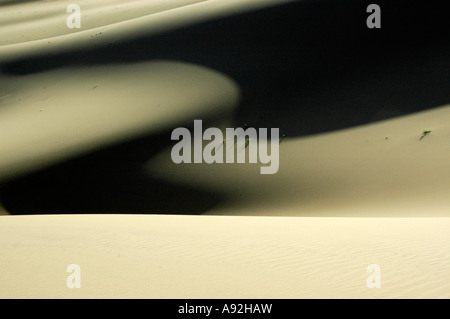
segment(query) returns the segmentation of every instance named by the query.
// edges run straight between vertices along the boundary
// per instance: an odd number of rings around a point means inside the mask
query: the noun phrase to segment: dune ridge
[[[66,12],[67,6],[73,2],[65,1],[41,2],[11,6],[1,9],[0,13],[2,17],[0,23],[2,34],[0,45],[10,45],[20,43],[52,38],[59,36],[73,34],[77,32],[90,30],[125,21],[134,19],[200,2],[206,0],[193,0],[155,1],[150,2],[139,0],[123,2],[123,1],[114,0],[99,2],[82,0],[75,3],[81,7],[82,28],[69,29],[66,25],[66,19],[71,13]],[[139,8],[139,10],[133,10],[133,8]]]
[[[143,135],[158,132],[197,116],[226,117],[233,109],[239,101],[239,89],[232,80],[221,74],[205,68],[184,63],[167,61],[155,61],[129,65],[64,69],[52,71],[41,74],[17,77],[0,77],[0,81],[10,88],[4,97],[0,109],[0,148],[4,153],[0,159],[0,181],[16,175],[36,170],[91,151]],[[129,73],[128,78],[120,77],[125,73]],[[71,74],[70,78],[64,77],[67,73]]]
[[[0,62],[10,62],[15,60],[67,52],[102,46],[119,42],[146,35],[152,35],[183,27],[216,18],[274,5],[279,5],[293,0],[280,0],[275,3],[269,0],[264,0],[243,2],[239,0],[222,1],[218,0],[179,0],[171,2],[161,0],[149,2],[142,0],[138,0],[127,5],[130,14],[123,15],[124,9],[120,10],[117,15],[104,16],[105,21],[95,20],[89,23],[89,29],[69,29],[65,23],[68,14],[64,11],[69,2],[56,2],[47,4],[54,10],[58,9],[58,15],[47,17],[36,26],[36,22],[28,22],[27,17],[20,16],[14,23],[9,22],[6,28],[2,28],[0,47]],[[102,1],[91,1],[83,0],[79,4],[88,3],[95,8],[94,17],[102,16],[104,6],[112,11],[116,7],[112,4],[106,7]],[[0,17],[10,14],[8,7],[0,8]],[[141,9],[148,7],[146,14],[142,13]],[[16,27],[13,25],[20,21],[20,25]],[[124,15],[128,20],[121,20]],[[31,4],[23,4],[27,7]],[[17,10],[13,6],[12,11]]]
[[[228,201],[208,212],[212,214],[235,215],[327,216],[380,217],[450,217],[450,198],[448,194],[450,182],[448,139],[450,135],[450,105],[376,123],[339,131],[299,138],[285,138],[280,145],[280,168],[276,174],[262,176],[259,172],[260,163],[252,164],[223,164],[177,165],[171,162],[168,149],[149,161],[146,170],[150,176],[178,184],[217,191],[227,197]],[[423,130],[432,130],[422,139]]]

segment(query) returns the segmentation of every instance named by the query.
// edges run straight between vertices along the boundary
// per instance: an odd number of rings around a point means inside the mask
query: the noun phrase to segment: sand
[[[8,257],[0,264],[1,297],[40,298],[281,298],[449,298],[449,260],[450,220],[446,218],[304,218],[280,217],[172,216],[112,215],[59,216],[16,216],[4,217],[0,226],[0,242]],[[81,270],[81,288],[67,288],[66,281],[68,275],[66,269],[69,264],[78,264]],[[381,272],[381,288],[368,288],[366,282],[370,274],[366,270],[370,264],[379,264]]]
[[[69,14],[65,9],[74,2],[66,0],[62,1],[34,1],[2,8],[0,12],[1,29],[0,34],[1,41],[0,62],[12,61],[22,58],[41,56],[113,44],[123,42],[131,38],[162,33],[171,30],[216,18],[284,3],[290,0],[279,0],[275,3],[270,0],[257,0],[245,2],[238,0],[181,0],[173,1],[159,0],[150,2],[143,0],[129,1],[125,2],[117,0],[103,1],[91,1],[87,0],[77,1],[82,13],[81,18],[83,22],[82,28],[68,28],[65,22]]]
[[[214,189],[229,200],[212,210],[210,214],[239,215],[324,216],[367,217],[449,217],[450,197],[448,193],[450,182],[448,139],[450,135],[450,105],[431,110],[350,129],[300,138],[287,138],[280,145],[280,167],[278,173],[271,175],[259,175],[262,163],[250,164],[177,165],[170,161],[170,154],[167,150],[148,162],[147,171],[150,176],[180,184],[206,189]],[[421,139],[424,129],[432,131]]]
[[[194,117],[226,117],[235,107],[239,99],[239,89],[233,81],[214,71],[184,63],[156,61],[129,65],[61,69],[47,72],[43,74],[13,77],[0,77],[0,83],[8,89],[2,92],[2,106],[0,110],[0,147],[4,153],[0,160],[0,180],[44,167],[91,150],[126,141],[141,135],[160,132],[178,123],[182,123]],[[125,78],[120,75],[125,73],[131,74]]]
[[[51,214],[12,216],[14,210],[1,188],[0,223],[0,298],[450,298],[450,172],[449,168],[450,106],[437,98],[432,107],[393,118],[312,135],[286,137],[280,145],[280,170],[274,175],[259,175],[260,164],[174,165],[170,158],[170,142],[143,164],[140,180],[157,180],[172,186],[213,194],[223,199],[200,215],[137,214],[127,211],[116,214]],[[241,100],[241,88],[234,78],[211,67],[170,59],[91,65],[61,62],[64,54],[92,54],[93,49],[119,45],[126,52],[128,40],[161,34],[200,23],[276,5],[289,1],[197,0],[158,1],[79,0],[83,12],[81,29],[68,29],[65,24],[67,1],[26,1],[16,4],[0,0],[0,64],[7,67],[0,76],[0,186],[7,188],[9,183],[64,163],[139,138],[158,134],[200,118],[223,125],[230,123]],[[67,267],[73,264],[80,266],[80,288],[69,288]],[[371,289],[367,283],[370,264],[379,266],[381,287]],[[24,75],[11,63],[30,58]],[[42,57],[55,57],[57,68],[40,65]],[[424,129],[431,132],[422,137]],[[176,197],[162,200],[176,201]]]
[[[0,201],[0,215],[9,215],[9,214],[3,206],[2,205]]]

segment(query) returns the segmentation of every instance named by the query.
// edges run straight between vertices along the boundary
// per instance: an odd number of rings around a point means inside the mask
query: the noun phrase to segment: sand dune
[[[92,203],[103,190],[108,201],[126,194],[107,192],[119,189],[147,197],[145,203],[159,199],[158,215],[136,215],[125,209],[119,214],[0,216],[0,298],[450,298],[450,195],[450,172],[448,82],[441,68],[447,65],[446,51],[430,40],[429,26],[413,28],[413,43],[420,43],[419,53],[403,36],[409,25],[398,26],[389,19],[399,12],[387,10],[386,23],[377,35],[351,32],[363,19],[359,15],[348,23],[348,14],[367,13],[343,0],[343,17],[333,21],[337,4],[327,1],[305,2],[305,6],[287,7],[280,11],[286,16],[258,15],[257,9],[280,5],[291,1],[251,0],[151,0],[81,0],[82,29],[69,29],[66,25],[68,1],[0,1],[0,161],[0,200],[0,215],[16,214],[7,191],[15,181],[19,202],[30,202],[27,213],[35,213],[30,192],[42,194],[59,189],[47,197],[71,205],[81,202]],[[221,127],[235,124],[246,114],[262,124],[267,117],[276,119],[284,112],[293,133],[280,144],[280,169],[276,175],[260,175],[261,164],[213,164],[175,165],[170,159],[170,140],[160,141],[152,152],[141,151],[140,161],[124,156],[106,157],[109,176],[85,176],[101,168],[87,156],[144,137],[154,137],[199,118]],[[179,207],[191,208],[191,201],[208,202],[207,194],[220,198],[200,216],[163,215],[171,202],[180,201]],[[81,288],[67,287],[67,265],[78,264],[81,270]],[[368,288],[368,265],[379,265],[381,288]],[[306,20],[293,42],[283,21]],[[365,109],[376,110],[376,117],[394,113],[395,118],[369,123],[361,121],[375,114],[363,114]],[[74,191],[75,183],[82,180],[87,190],[72,194],[72,202],[56,196]],[[132,189],[108,188],[108,183],[122,183],[123,176],[136,183]],[[80,168],[65,172],[63,163],[77,160],[88,157]],[[386,56],[369,55],[383,40],[387,36]],[[172,37],[153,37],[192,26],[199,27]],[[217,37],[208,36],[211,25],[199,23],[218,20]],[[230,22],[219,19],[246,12],[256,13]],[[155,185],[168,185],[176,190],[166,193],[155,190]],[[247,31],[247,26],[256,40],[237,36]],[[127,176],[128,160],[135,164],[133,173]],[[277,22],[282,33],[269,32]],[[342,108],[345,103],[356,103],[358,108]],[[184,43],[181,55],[174,43]],[[350,40],[345,40],[343,29],[350,33]],[[108,59],[109,49],[114,50],[114,58]],[[43,178],[34,185],[33,175]],[[292,126],[307,124],[308,130]],[[226,31],[236,21],[238,28]],[[383,96],[391,94],[395,97],[388,101]],[[211,48],[213,40],[222,44]],[[360,48],[351,41],[365,43]],[[60,174],[59,179],[44,178]]]
[[[65,1],[54,1],[46,2],[38,1],[10,6],[1,10],[2,18],[0,22],[2,29],[0,45],[9,45],[19,43],[45,39],[71,34],[82,31],[90,30],[156,13],[200,2],[205,0],[149,1],[129,1],[125,2],[116,0],[104,1],[100,2],[83,0],[76,3],[82,10],[82,29],[71,29],[66,26],[65,21],[72,11],[68,13],[65,9],[73,2]]]
[[[0,215],[8,215],[8,213],[4,207],[2,205],[0,201]]]
[[[449,194],[450,182],[448,139],[450,135],[450,106],[444,106],[436,109],[360,127],[309,137],[283,140],[280,146],[280,167],[277,174],[260,176],[260,164],[227,164],[179,165],[172,163],[168,149],[148,163],[148,171],[151,176],[175,183],[206,189],[214,189],[230,200],[208,213],[230,215],[332,216],[423,217],[450,217],[450,198]],[[421,139],[424,130],[431,130],[430,134]]]
[[[218,0],[185,0],[167,1],[163,0],[149,1],[140,0],[123,2],[118,0],[102,1],[81,0],[76,3],[82,7],[82,14],[83,27],[79,29],[69,29],[65,22],[70,14],[66,12],[67,6],[73,2],[64,0],[51,2],[39,1],[1,8],[0,15],[2,23],[0,31],[0,62],[6,62],[19,59],[67,52],[123,42],[133,38],[160,33],[216,18],[287,2],[293,0],[279,0],[275,2],[268,0],[247,1],[233,0],[226,1]]]
[[[126,141],[141,135],[158,132],[189,120],[193,117],[226,117],[233,109],[239,100],[239,90],[231,80],[222,75],[207,69],[182,63],[158,62],[130,65],[58,70],[36,75],[16,77],[0,77],[0,83],[8,89],[2,92],[0,114],[0,147],[4,155],[0,158],[0,180],[47,166],[77,155],[112,144]],[[130,74],[125,79],[120,75],[125,73]]]
[[[420,219],[372,218],[303,218],[281,217],[170,216],[110,215],[91,215],[87,216],[21,216],[3,217],[0,226],[0,241],[3,256],[7,256],[0,265],[1,297],[40,298],[449,298],[450,238],[448,218]],[[81,288],[67,288],[66,281],[68,275],[66,269],[69,264],[78,264],[81,270]],[[370,274],[366,270],[371,263],[379,265],[381,272],[381,288],[368,288],[366,281]]]

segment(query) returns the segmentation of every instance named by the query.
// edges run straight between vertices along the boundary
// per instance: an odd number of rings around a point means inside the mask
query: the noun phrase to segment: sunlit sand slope
[[[0,93],[0,148],[2,152],[0,159],[0,180],[47,166],[77,155],[143,135],[162,131],[197,117],[222,118],[231,112],[239,101],[239,90],[232,80],[217,72],[201,67],[180,63],[155,61],[146,63],[85,68],[62,69],[24,76],[0,76],[1,87],[6,89]]]
[[[280,143],[279,171],[272,175],[260,175],[260,167],[266,164],[242,164],[185,164],[175,165],[170,159],[169,150],[148,163],[149,175],[173,182],[217,191],[227,197],[228,201],[210,212],[214,214],[317,216],[344,216],[413,217],[450,216],[450,172],[449,168],[450,158],[449,140],[450,136],[450,106],[435,109],[373,124],[330,133],[302,138],[285,139]],[[431,132],[422,137],[424,130]]]
[[[309,218],[267,217],[180,216],[97,215],[85,216],[25,216],[3,217],[0,226],[0,251],[3,259],[0,265],[0,297],[65,298],[320,298],[450,298],[450,219],[442,218],[425,219]],[[66,282],[71,273],[65,272],[69,264],[77,264],[81,269],[80,288],[68,288]],[[369,288],[367,283],[374,283],[373,272],[367,272],[367,267],[373,264],[378,266],[380,288]]]
[[[11,61],[23,58],[55,54],[117,43],[147,35],[156,34],[216,18],[274,5],[279,5],[293,0],[254,0],[250,1],[232,0],[225,1],[221,0],[154,0],[150,1],[142,0],[127,1],[113,0],[80,0],[75,3],[80,6],[81,28],[69,28],[66,22],[73,12],[67,12],[68,7],[74,1],[33,1],[13,5],[9,2],[0,7],[0,62]]]

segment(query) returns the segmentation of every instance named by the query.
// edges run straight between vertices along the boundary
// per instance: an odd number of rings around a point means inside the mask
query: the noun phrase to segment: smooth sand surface
[[[170,161],[170,149],[148,162],[148,172],[150,176],[177,183],[217,191],[229,200],[208,212],[213,214],[236,215],[324,216],[387,217],[450,217],[450,172],[449,168],[450,158],[449,142],[450,132],[450,106],[443,107],[373,124],[330,133],[301,138],[283,139],[280,145],[279,171],[272,175],[260,175],[260,167],[266,165],[261,163],[230,164],[177,165]],[[424,129],[432,132],[421,139]]]
[[[254,0],[250,1],[232,0],[225,1],[221,0],[160,0],[154,1],[138,0],[125,2],[120,0],[96,1],[86,0],[76,1],[81,9],[81,20],[83,24],[80,29],[67,27],[66,20],[70,15],[65,10],[72,1],[37,1],[4,7],[0,7],[0,62],[13,61],[19,59],[60,53],[113,44],[146,35],[154,35],[216,18],[289,2],[293,0]]]
[[[227,199],[204,213],[211,216],[138,215],[70,215],[0,216],[0,298],[450,298],[450,197],[449,106],[441,105],[433,109],[377,123],[312,136],[285,138],[280,145],[280,169],[276,175],[259,175],[260,164],[206,165],[174,165],[170,159],[170,147],[148,159],[142,174],[169,183],[208,191]],[[149,61],[135,64],[66,67],[28,74],[0,74],[0,181],[26,174],[105,147],[169,129],[200,117],[209,120],[226,120],[237,105],[240,91],[234,80],[209,68],[176,61]],[[215,18],[282,3],[278,1],[209,0],[205,1],[155,1],[79,0],[83,14],[81,30],[69,29],[65,25],[67,1],[29,1],[13,4],[9,1],[0,1],[0,63],[43,57],[123,43],[131,39],[161,33]],[[80,265],[81,288],[68,289],[66,268],[72,264]],[[367,267],[373,264],[380,266],[381,288],[369,288]],[[423,130],[432,131],[421,140]],[[0,215],[7,214],[0,204]]]
[[[58,216],[15,216],[3,217],[0,226],[0,245],[3,257],[0,266],[1,298],[42,298],[450,298],[450,246],[450,218],[317,218],[201,216],[81,215]],[[66,281],[70,274],[66,270],[69,264],[77,264],[81,269],[80,288],[67,288]],[[372,274],[367,272],[367,267],[372,264],[380,265],[381,288],[367,288],[367,278]]]
[[[0,77],[1,86],[7,88],[0,95],[2,103],[0,107],[0,148],[3,154],[0,160],[0,180],[19,174],[35,170],[77,155],[112,144],[122,142],[141,135],[158,132],[189,120],[194,117],[227,117],[238,103],[239,97],[239,89],[232,80],[214,71],[201,67],[180,63],[158,61],[154,62],[126,65],[68,69],[61,69],[40,74],[14,77],[10,76]]]
[[[1,12],[2,16],[1,22],[2,30],[2,36],[1,45],[7,45],[51,38],[75,33],[84,30],[89,30],[120,22],[137,18],[200,2],[205,0],[145,1],[129,1],[125,2],[117,0],[109,0],[100,2],[83,0],[76,2],[83,14],[81,17],[82,24],[81,28],[75,28],[71,29],[66,26],[66,20],[73,11],[67,12],[67,7],[74,2],[62,1],[36,1],[25,3],[21,3],[3,8]],[[139,10],[133,10],[133,8],[139,8]]]

